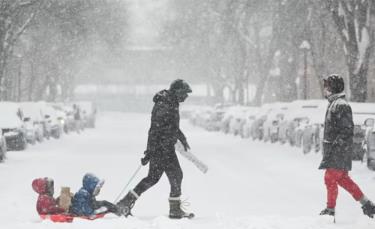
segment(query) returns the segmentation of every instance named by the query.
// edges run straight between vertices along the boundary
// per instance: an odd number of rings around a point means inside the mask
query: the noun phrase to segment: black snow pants
[[[180,197],[181,193],[181,185],[183,177],[183,173],[181,168],[176,154],[173,146],[173,150],[167,150],[170,152],[163,152],[163,155],[156,156],[156,155],[151,156],[149,168],[148,176],[141,180],[139,184],[133,189],[139,196],[158,182],[165,171],[168,178],[171,188],[170,197]]]

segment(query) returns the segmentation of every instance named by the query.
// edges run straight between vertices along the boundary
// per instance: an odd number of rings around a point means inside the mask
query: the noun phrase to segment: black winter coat
[[[319,169],[327,169],[329,168],[350,171],[352,167],[352,159],[354,127],[351,108],[345,98],[345,93],[331,95],[328,99],[329,103],[326,114],[325,121],[323,144],[323,158],[321,163]]]
[[[152,158],[168,157],[168,154],[175,153],[174,147],[178,139],[184,144],[187,142],[185,137],[179,127],[180,116],[179,115],[179,104],[176,97],[173,93],[168,90],[162,90],[155,95],[153,99],[154,103],[155,103],[152,111],[151,122],[151,126],[149,130],[148,136],[148,140],[146,153]]]

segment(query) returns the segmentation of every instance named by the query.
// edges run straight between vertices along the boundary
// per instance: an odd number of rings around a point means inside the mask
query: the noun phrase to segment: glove
[[[150,155],[148,151],[146,151],[144,152],[145,156],[142,158],[141,159],[141,163],[143,166],[147,165],[150,160]]]
[[[190,149],[190,147],[188,143],[186,142],[182,142],[183,146],[185,151],[189,151]]]

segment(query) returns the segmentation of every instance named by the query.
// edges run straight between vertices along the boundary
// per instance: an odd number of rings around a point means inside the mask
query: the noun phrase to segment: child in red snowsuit
[[[54,183],[53,179],[49,178],[39,178],[34,180],[33,179],[32,186],[33,190],[39,194],[36,207],[38,214],[42,215],[55,214],[64,213],[65,211],[64,209],[59,207],[57,203],[59,202],[57,200],[53,198],[54,190]]]

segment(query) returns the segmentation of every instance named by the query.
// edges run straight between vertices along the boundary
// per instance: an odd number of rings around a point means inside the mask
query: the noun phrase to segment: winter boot
[[[328,207],[324,209],[320,212],[320,215],[324,215],[335,216],[335,209],[333,208],[328,208]]]
[[[174,219],[189,218],[193,218],[194,216],[194,214],[192,213],[188,213],[186,212],[181,208],[183,203],[181,202],[180,197],[170,197],[169,199],[170,209],[169,218]]]
[[[371,218],[373,218],[375,213],[375,206],[371,201],[366,199],[365,201],[361,201],[362,205],[362,209],[364,214]]]
[[[131,210],[132,209],[134,205],[136,200],[140,197],[138,195],[134,190],[130,190],[127,195],[116,204],[117,207],[123,216],[127,217],[130,215],[132,215]]]

